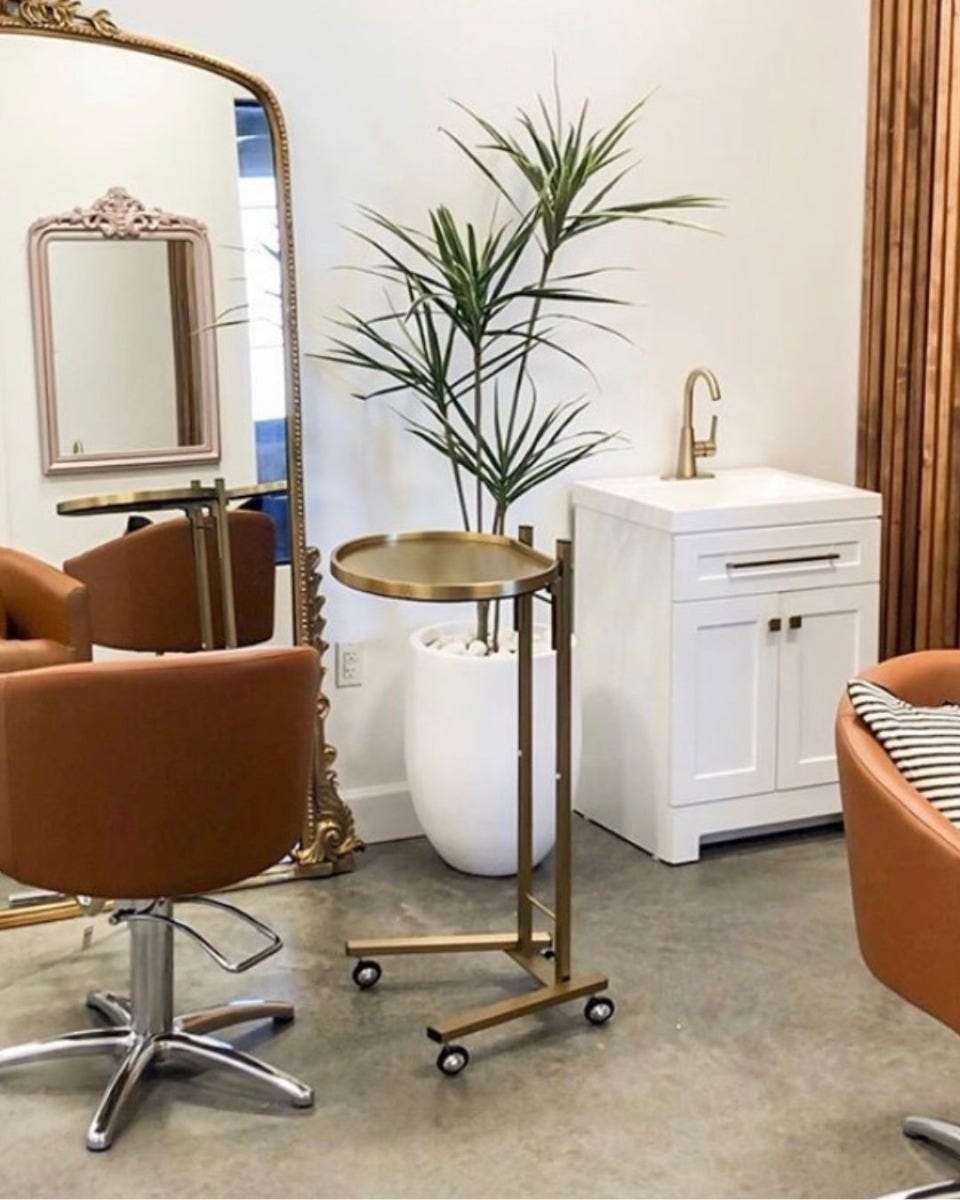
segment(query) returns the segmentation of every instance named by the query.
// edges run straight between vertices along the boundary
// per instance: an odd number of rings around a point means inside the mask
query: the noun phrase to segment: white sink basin
[[[633,476],[587,481],[575,484],[571,493],[576,504],[638,523],[673,533],[693,532],[875,517],[881,515],[881,498],[878,493],[767,467],[720,470],[712,479],[665,480],[658,476]]]

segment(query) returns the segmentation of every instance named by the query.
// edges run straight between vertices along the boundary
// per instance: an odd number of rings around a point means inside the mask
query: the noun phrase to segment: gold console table
[[[570,542],[558,541],[554,559],[533,549],[533,529],[522,526],[518,540],[494,535],[448,531],[369,536],[340,546],[331,557],[332,575],[347,587],[376,595],[415,601],[449,602],[513,600],[518,642],[518,862],[516,898],[516,928],[511,932],[347,941],[346,954],[357,960],[352,979],[363,991],[376,985],[383,972],[375,956],[484,951],[503,951],[534,978],[537,986],[523,995],[460,1013],[427,1026],[427,1036],[442,1045],[436,1064],[444,1075],[457,1075],[469,1064],[469,1052],[454,1039],[587,996],[585,1016],[592,1024],[603,1025],[614,1015],[614,1000],[598,994],[608,987],[608,976],[598,972],[573,973],[571,946],[572,855],[571,736],[573,574]],[[533,601],[544,590],[551,606],[553,641],[556,654],[556,829],[554,907],[549,908],[533,895]],[[553,920],[553,934],[534,930],[535,909]]]

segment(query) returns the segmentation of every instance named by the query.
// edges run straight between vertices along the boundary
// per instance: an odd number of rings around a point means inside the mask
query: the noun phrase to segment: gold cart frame
[[[320,551],[306,543],[300,355],[289,135],[278,99],[266,81],[229,62],[209,54],[120,30],[105,8],[87,12],[77,0],[0,0],[0,33],[72,39],[154,55],[208,70],[247,89],[264,107],[271,134],[280,227],[282,299],[287,377],[287,457],[292,530],[292,565],[295,643],[314,646],[321,658],[321,680],[317,706],[317,747],[313,781],[305,806],[302,834],[292,865],[280,865],[262,878],[266,882],[289,878],[328,876],[354,869],[354,856],[364,845],[357,837],[352,813],[341,798],[335,769],[336,749],[326,741],[326,722],[331,704],[324,690],[326,643]],[[43,922],[79,914],[83,909],[75,901],[63,901],[0,912],[0,928]]]
[[[531,976],[536,986],[520,995],[435,1020],[427,1028],[428,1037],[442,1046],[436,1064],[444,1075],[458,1075],[469,1063],[470,1053],[454,1039],[586,997],[585,1017],[592,1025],[603,1025],[614,1015],[615,1003],[603,993],[610,983],[606,974],[592,969],[574,972],[572,946],[572,713],[573,559],[571,542],[559,540],[554,559],[534,550],[532,526],[520,526],[518,540],[480,532],[424,531],[369,536],[341,545],[331,556],[332,573],[341,583],[362,592],[397,599],[434,602],[513,600],[517,636],[517,860],[515,925],[511,931],[347,940],[346,955],[357,960],[352,979],[362,991],[377,985],[382,972],[378,956],[502,951]],[[556,740],[554,785],[556,830],[553,908],[534,896],[533,743],[533,604],[538,595],[550,605],[552,643],[556,658],[555,706]],[[552,922],[553,933],[534,929],[537,912]]]

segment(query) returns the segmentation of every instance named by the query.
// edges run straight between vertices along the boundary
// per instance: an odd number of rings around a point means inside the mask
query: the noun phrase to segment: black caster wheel
[[[382,969],[378,962],[371,960],[359,960],[354,967],[352,974],[353,981],[360,990],[368,990],[374,987],[379,981],[382,975]]]
[[[615,1012],[615,1004],[612,998],[601,996],[594,996],[587,1001],[584,1011],[584,1015],[587,1021],[596,1026],[601,1026],[607,1023],[613,1016]]]
[[[556,959],[556,951],[551,947],[546,947],[540,951],[541,956],[548,961],[552,961]]]
[[[466,1048],[455,1044],[443,1045],[438,1057],[436,1064],[441,1073],[452,1077],[460,1074],[469,1064],[470,1056]]]

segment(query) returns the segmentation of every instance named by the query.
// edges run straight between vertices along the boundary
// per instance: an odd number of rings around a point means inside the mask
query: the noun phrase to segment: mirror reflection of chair
[[[17,550],[0,547],[0,674],[89,660],[91,656],[91,637],[88,593],[82,583],[39,560]]]
[[[907,781],[844,696],[838,712],[836,730],[841,791],[856,925],[861,953],[874,976],[900,996],[960,1034],[960,831]],[[913,705],[935,706],[960,700],[960,652],[938,649],[892,658],[863,674]],[[927,1140],[960,1157],[960,1125],[932,1118],[908,1117],[903,1124],[906,1136]]]
[[[121,650],[164,652],[201,651],[203,644],[194,549],[190,522],[185,518],[175,518],[148,525],[107,542],[65,562],[65,572],[86,585],[90,598],[93,643]],[[228,515],[238,646],[251,646],[271,639],[274,628],[276,531],[271,517],[256,511],[232,510]],[[221,649],[225,645],[221,573],[213,529],[206,527],[210,606],[213,620],[214,646]]]
[[[176,928],[194,937],[226,970],[243,971],[281,948],[280,938],[247,916],[267,943],[241,963],[230,963],[196,931],[175,916],[175,902],[191,901],[245,913],[198,894],[238,883],[278,861],[297,840],[312,762],[318,661],[315,651],[301,647],[69,666],[0,677],[0,720],[6,733],[5,768],[0,785],[0,869],[32,885],[70,894],[123,898],[111,920],[131,926],[130,999],[107,992],[92,993],[87,1003],[110,1021],[108,1028],[89,1029],[0,1051],[0,1068],[63,1057],[111,1054],[122,1058],[91,1123],[86,1145],[95,1151],[109,1148],[124,1110],[147,1069],[162,1063],[230,1069],[302,1108],[314,1103],[311,1087],[207,1034],[225,1027],[259,1019],[293,1020],[291,1003],[242,1002],[180,1017],[173,1013],[173,934]]]

